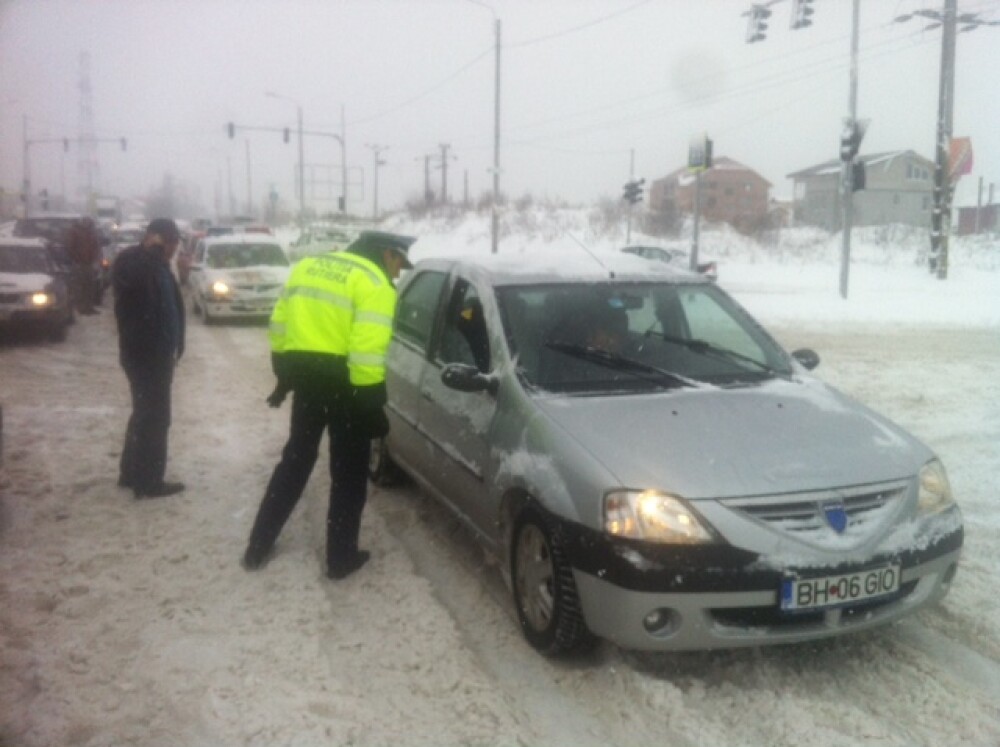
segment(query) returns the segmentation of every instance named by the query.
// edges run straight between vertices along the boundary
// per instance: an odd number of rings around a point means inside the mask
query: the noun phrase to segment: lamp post
[[[300,207],[300,222],[304,222],[305,216],[304,168],[303,112],[302,106],[295,100],[283,95],[270,91],[266,91],[266,96],[287,101],[296,105],[297,113],[298,144],[299,154],[299,164],[298,183]]]

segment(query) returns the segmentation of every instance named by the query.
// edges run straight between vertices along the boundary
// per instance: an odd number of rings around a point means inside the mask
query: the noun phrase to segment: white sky
[[[745,44],[744,0],[324,0],[0,0],[0,185],[17,190],[22,179],[23,121],[27,117],[29,140],[78,136],[80,118],[80,52],[89,51],[93,125],[98,138],[128,137],[127,153],[113,142],[100,145],[99,190],[125,195],[144,193],[167,173],[196,184],[209,211],[217,194],[246,203],[248,142],[253,200],[256,206],[272,187],[293,207],[296,104],[264,96],[269,89],[302,104],[306,130],[340,133],[341,106],[345,112],[348,165],[364,186],[351,195],[353,212],[371,213],[372,144],[385,147],[379,181],[379,207],[393,208],[423,193],[425,155],[439,155],[441,143],[450,143],[448,194],[461,197],[466,172],[472,197],[491,189],[494,107],[494,14],[503,22],[501,188],[513,197],[528,193],[582,202],[620,194],[634,148],[636,175],[654,180],[683,164],[691,137],[705,131],[715,140],[715,152],[741,161],[771,180],[776,196],[790,196],[788,173],[836,157],[840,128],[848,109],[851,0],[816,0],[813,27],[792,32],[789,27],[791,0],[777,3],[765,43]],[[872,120],[862,153],[909,148],[932,158],[937,113],[940,30],[924,31],[924,21],[891,22],[897,15],[942,4],[919,0],[862,0],[858,115]],[[1000,102],[990,72],[1000,60],[1000,28],[985,27],[958,37],[954,134],[973,138],[975,170],[959,184],[958,203],[975,204],[977,178],[1000,183]],[[77,150],[39,142],[30,148],[32,186],[57,192],[77,186]],[[333,138],[306,137],[306,164],[339,166],[339,146]],[[999,0],[959,0],[959,10],[1000,20]],[[240,132],[230,141],[223,131],[227,123],[294,130],[287,146],[277,132]],[[431,187],[440,190],[440,171],[434,170]]]

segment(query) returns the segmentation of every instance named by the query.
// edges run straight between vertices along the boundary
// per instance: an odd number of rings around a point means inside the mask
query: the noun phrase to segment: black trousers
[[[175,363],[168,359],[155,364],[123,366],[129,383],[132,402],[132,413],[128,422],[120,463],[120,482],[139,491],[155,488],[163,483],[167,459],[168,433],[171,420],[171,389]]]
[[[249,550],[255,554],[263,555],[270,551],[303,492],[318,456],[319,445],[324,431],[329,435],[331,485],[328,510],[326,558],[329,565],[351,556],[357,551],[361,517],[366,500],[370,439],[352,419],[349,406],[349,392],[304,393],[296,391],[293,397],[290,433],[280,461],[274,470],[256,517],[249,540]]]

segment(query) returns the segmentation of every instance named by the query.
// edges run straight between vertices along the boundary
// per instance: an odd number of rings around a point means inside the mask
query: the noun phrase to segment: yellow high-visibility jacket
[[[385,358],[391,339],[397,296],[395,287],[381,267],[364,257],[348,252],[337,252],[301,260],[293,269],[270,319],[269,338],[272,353],[279,356],[313,353],[346,358],[351,384],[360,388],[385,382]]]

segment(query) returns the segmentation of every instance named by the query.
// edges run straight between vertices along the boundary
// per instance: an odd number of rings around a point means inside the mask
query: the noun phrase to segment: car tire
[[[510,565],[514,602],[523,633],[529,644],[543,654],[553,656],[582,650],[591,647],[596,640],[585,624],[571,567],[566,559],[562,537],[558,526],[537,507],[530,504],[520,512],[514,524],[510,552]]]
[[[400,469],[390,456],[384,439],[380,438],[370,441],[370,453],[368,471],[369,478],[374,484],[387,487],[397,485],[402,481],[403,476]]]

